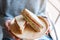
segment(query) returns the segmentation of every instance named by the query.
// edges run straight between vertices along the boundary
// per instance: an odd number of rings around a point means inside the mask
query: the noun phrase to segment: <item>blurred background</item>
[[[53,23],[55,28],[56,34],[57,34],[58,40],[60,40],[60,0],[48,0],[46,7],[46,12],[49,17]],[[56,40],[55,33],[53,32],[53,28],[50,33],[51,34],[53,39]]]

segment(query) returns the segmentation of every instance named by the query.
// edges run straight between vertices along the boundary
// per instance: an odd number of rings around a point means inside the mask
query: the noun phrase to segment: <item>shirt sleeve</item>
[[[46,6],[47,0],[42,0],[40,4],[39,10],[37,14],[35,15],[41,16],[45,16],[46,18]]]

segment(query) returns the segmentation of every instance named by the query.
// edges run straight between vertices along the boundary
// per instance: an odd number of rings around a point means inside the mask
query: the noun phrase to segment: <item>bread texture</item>
[[[24,20],[22,15],[18,15],[20,16],[17,16],[13,19],[11,23],[11,27],[10,27],[13,32],[20,34],[22,34],[24,30],[25,26],[25,20]]]
[[[44,26],[42,20],[41,20],[34,14],[28,10],[26,9],[25,9],[21,12],[24,17],[24,18],[31,26],[35,31],[39,32],[41,28],[45,27]]]

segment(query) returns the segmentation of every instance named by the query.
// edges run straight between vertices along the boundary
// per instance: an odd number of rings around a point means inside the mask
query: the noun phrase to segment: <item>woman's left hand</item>
[[[21,39],[17,37],[10,31],[10,27],[11,23],[10,25],[11,20],[7,20],[5,23],[6,28],[12,37],[12,38],[16,40],[20,40]]]

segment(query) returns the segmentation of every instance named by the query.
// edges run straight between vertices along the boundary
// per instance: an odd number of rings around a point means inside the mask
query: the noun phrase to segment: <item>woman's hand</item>
[[[13,34],[10,30],[11,23],[10,25],[11,20],[6,20],[5,24],[8,31],[13,38],[13,39],[17,40],[21,40]]]

